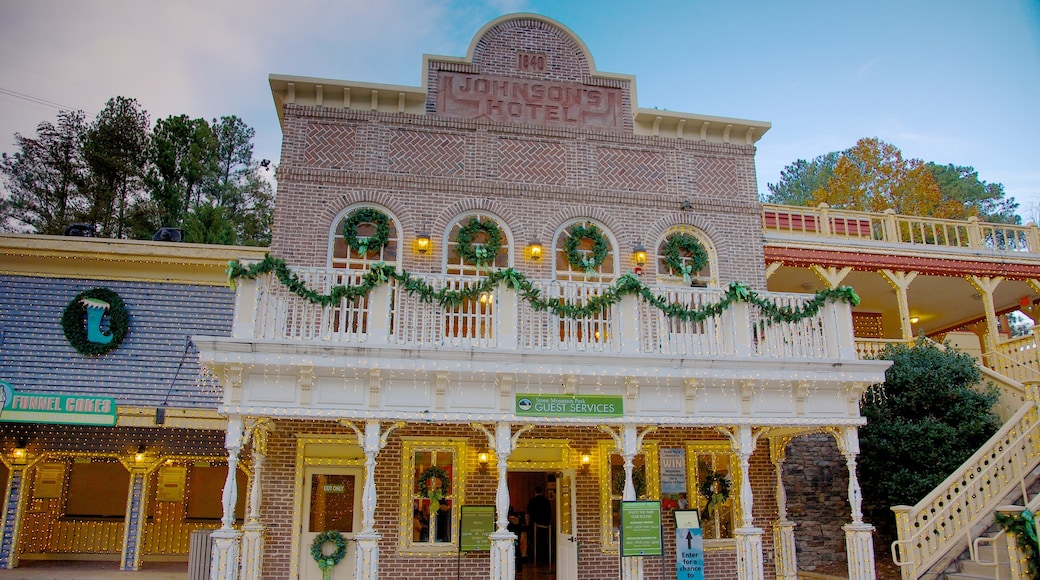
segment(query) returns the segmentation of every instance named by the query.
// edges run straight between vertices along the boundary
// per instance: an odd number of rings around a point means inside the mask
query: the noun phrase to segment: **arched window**
[[[508,268],[512,263],[511,244],[511,236],[506,227],[495,217],[480,213],[468,213],[461,216],[449,226],[445,251],[445,273],[452,275],[479,275],[490,269]]]
[[[557,235],[554,245],[555,278],[559,280],[589,282],[609,282],[615,277],[618,267],[615,246],[603,225],[586,220],[581,220],[566,224]]]
[[[395,219],[386,209],[369,205],[356,205],[348,208],[336,219],[330,236],[329,265],[334,268],[353,270],[367,270],[372,263],[384,262],[395,264],[399,263],[401,242],[399,229]],[[349,223],[352,234],[359,247],[351,247],[345,235],[345,227]],[[381,238],[385,238],[386,242],[380,245]]]
[[[718,287],[716,254],[711,240],[698,229],[684,225],[671,228],[665,233],[657,248],[657,263],[658,281],[667,284],[676,284],[697,287]]]

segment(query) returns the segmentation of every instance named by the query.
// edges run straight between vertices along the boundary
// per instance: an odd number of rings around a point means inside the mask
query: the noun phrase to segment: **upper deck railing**
[[[735,357],[812,360],[857,358],[849,304],[840,301],[828,302],[813,315],[795,322],[769,322],[745,302],[734,302],[719,315],[699,322],[677,320],[631,294],[596,315],[582,318],[563,317],[550,310],[536,310],[514,290],[501,283],[493,291],[449,307],[406,291],[393,280],[376,287],[365,297],[328,306],[317,305],[291,291],[270,273],[253,280],[239,280],[234,332],[236,338],[269,341],[297,341],[360,346],[397,346],[407,348],[461,349],[548,354],[590,353],[615,354],[650,354],[671,357]],[[606,284],[541,280],[531,282],[547,299],[581,303],[609,289]],[[322,268],[291,268],[301,282],[318,293],[327,293],[336,285],[360,285],[361,272]],[[724,296],[722,290],[664,286],[651,288],[653,293],[691,309],[717,302]],[[458,290],[480,283],[477,277],[428,274],[419,277],[432,288]],[[758,293],[760,297],[782,307],[797,308],[815,297],[807,294]]]
[[[814,207],[762,204],[762,225],[765,233],[862,242],[873,242],[989,251],[1004,254],[1040,254],[1040,232],[1035,224],[1017,225],[983,222],[974,216],[964,220],[955,220],[895,214],[893,210],[877,213],[834,209],[825,204]]]

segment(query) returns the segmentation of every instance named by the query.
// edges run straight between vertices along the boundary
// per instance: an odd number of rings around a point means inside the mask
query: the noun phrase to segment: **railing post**
[[[896,217],[896,211],[890,208],[883,211],[884,216],[883,220],[884,226],[884,241],[891,243],[896,243],[900,242],[900,238],[898,225]]]
[[[1040,231],[1034,222],[1030,221],[1025,225],[1028,248],[1031,253],[1040,253]]]
[[[627,354],[635,354],[640,352],[641,348],[641,344],[639,328],[639,299],[633,295],[624,295],[618,305],[618,317],[620,344],[620,352]]]
[[[497,333],[494,338],[499,349],[514,350],[518,349],[519,319],[518,296],[515,290],[503,284],[499,284],[495,292],[496,297],[494,315],[497,326]]]
[[[848,303],[834,301],[826,304],[823,309],[824,330],[825,334],[826,354],[828,358],[851,359],[857,359],[857,353],[852,320],[851,307]]]
[[[969,247],[976,248],[981,247],[983,238],[979,218],[976,216],[968,216],[968,231]]]
[[[373,288],[368,298],[368,322],[367,331],[369,344],[380,345],[389,343],[391,331],[391,299],[392,289],[389,284],[382,284]]]
[[[916,563],[914,551],[911,547],[913,531],[910,525],[910,513],[913,507],[904,505],[891,506],[891,508],[895,515],[897,532],[897,542],[893,543],[892,551],[893,561],[900,567],[901,577],[905,580],[915,579]]]
[[[722,316],[724,328],[723,337],[723,343],[724,353],[733,356],[753,356],[754,351],[749,308],[747,302],[732,302]]]
[[[1026,556],[1018,546],[1017,539],[1011,533],[1005,533],[1005,542],[1007,546],[1011,580],[1023,580],[1029,577],[1028,570],[1028,560]],[[1016,516],[1022,513],[1025,508],[1021,506],[1011,505],[1003,505],[997,507],[995,511],[1006,516]]]
[[[822,202],[818,205],[819,217],[818,230],[820,234],[825,237],[831,237],[831,230],[829,216],[829,204]]]
[[[259,279],[238,278],[235,282],[235,297],[232,333],[233,338],[249,339],[256,337],[256,330],[258,308],[259,286]],[[242,264],[248,266],[248,262]]]

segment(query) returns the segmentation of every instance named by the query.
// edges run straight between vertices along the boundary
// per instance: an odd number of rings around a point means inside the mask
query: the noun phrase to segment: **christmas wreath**
[[[64,309],[61,322],[65,336],[71,345],[80,353],[86,355],[101,355],[117,348],[125,337],[129,329],[129,314],[118,294],[110,289],[98,287],[84,291],[76,295]],[[100,331],[100,322],[107,309],[109,333],[105,334]]]
[[[706,512],[708,518],[711,518],[714,512],[724,503],[729,499],[730,491],[730,482],[726,476],[712,470],[708,470],[704,479],[701,483],[699,490],[700,495],[707,500]]]
[[[590,223],[585,225],[576,225],[570,228],[570,236],[565,243],[564,248],[568,263],[574,268],[580,268],[585,270],[586,274],[592,274],[605,260],[609,251],[609,246],[605,237],[596,225]],[[585,258],[578,250],[583,239],[589,239],[592,243],[592,254]]]
[[[387,215],[375,208],[363,208],[354,211],[344,220],[343,233],[345,240],[349,247],[364,258],[370,251],[379,251],[388,243],[390,235],[389,219]],[[375,225],[376,230],[373,236],[358,236],[357,231],[359,224],[368,223]]]
[[[446,471],[442,468],[434,465],[424,470],[419,477],[418,488],[420,496],[430,500],[430,512],[431,516],[437,513],[440,505],[440,500],[447,496],[450,492],[450,477]]]
[[[317,563],[323,574],[323,578],[329,578],[331,568],[337,565],[346,556],[346,540],[337,530],[327,530],[317,535],[314,539],[310,547],[310,552],[312,557]],[[333,544],[335,549],[331,554],[325,554],[324,548],[326,544]]]
[[[496,223],[492,220],[481,220],[472,216],[465,225],[459,230],[456,240],[457,244],[456,251],[460,257],[467,262],[475,263],[478,267],[485,267],[494,262],[501,247],[502,241],[502,232]],[[473,241],[477,234],[483,232],[487,239],[482,243],[474,244]]]
[[[663,249],[666,266],[673,275],[681,275],[685,283],[689,284],[691,274],[698,272],[708,264],[708,252],[695,236],[688,234],[675,234],[668,238]],[[689,254],[688,261],[684,262],[682,252]]]
[[[646,492],[646,477],[643,469],[633,469],[632,473],[633,485],[636,497],[642,497]],[[625,484],[625,472],[622,469],[614,474],[613,485],[614,495],[622,495]]]

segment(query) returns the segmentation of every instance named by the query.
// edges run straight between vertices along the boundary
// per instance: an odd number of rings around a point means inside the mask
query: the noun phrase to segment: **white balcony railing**
[[[739,301],[718,316],[701,321],[680,321],[632,295],[591,317],[571,318],[535,309],[504,284],[474,299],[450,306],[424,300],[393,282],[376,287],[369,295],[328,306],[316,305],[292,292],[269,273],[252,281],[240,279],[234,333],[237,338],[279,341],[287,340],[374,346],[386,344],[412,348],[470,349],[527,352],[652,354],[673,357],[745,357],[783,359],[856,359],[849,305],[831,301],[815,315],[797,322],[771,323],[763,319],[755,307]],[[610,285],[553,281],[533,281],[545,299],[580,304],[608,289]],[[293,268],[293,272],[304,285],[319,294],[328,294],[335,285],[357,285],[362,273],[322,268]],[[672,287],[652,287],[654,294],[692,309],[718,302],[724,296],[721,290]],[[443,275],[422,275],[422,280],[435,290],[446,289],[457,291],[479,283],[481,278]],[[803,294],[760,293],[761,297],[781,307],[798,308],[814,297]]]

